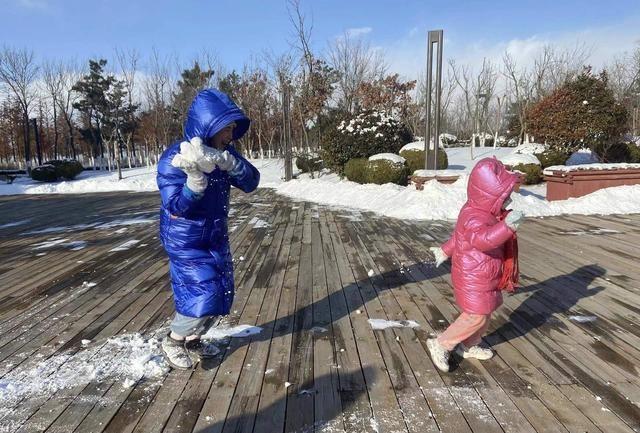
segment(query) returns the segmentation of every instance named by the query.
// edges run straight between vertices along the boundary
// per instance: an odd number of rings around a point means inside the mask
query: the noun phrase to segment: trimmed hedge
[[[61,178],[64,179],[70,180],[74,179],[77,175],[83,171],[81,163],[76,160],[52,160],[46,162],[41,166],[37,167],[32,170],[32,179],[44,182],[54,182]]]
[[[406,164],[401,165],[387,160],[376,160],[372,161],[368,161],[366,172],[367,182],[381,185],[387,183],[392,183],[400,185],[407,185],[408,177],[410,173]]]
[[[535,154],[533,155],[537,157],[541,164],[541,167],[544,169],[551,166],[558,165],[565,165],[565,164],[569,157],[569,154],[561,150],[557,149],[550,149],[544,152]]]
[[[348,180],[362,184],[367,183],[367,178],[368,158],[356,158],[348,161],[345,165],[344,170],[344,174]]]
[[[543,178],[543,169],[539,166],[535,164],[519,164],[511,168],[515,171],[516,170],[525,173],[524,182],[525,185],[529,185],[538,184],[542,182]]]
[[[32,169],[31,174],[32,179],[37,181],[44,182],[55,182],[58,180],[58,176],[57,171],[55,166],[48,164],[38,166]]]
[[[421,151],[416,149],[408,150],[400,152],[400,156],[406,159],[410,174],[417,170],[424,169],[425,159],[425,151]],[[437,168],[440,170],[448,168],[448,157],[444,149],[439,149],[437,156],[438,160]]]

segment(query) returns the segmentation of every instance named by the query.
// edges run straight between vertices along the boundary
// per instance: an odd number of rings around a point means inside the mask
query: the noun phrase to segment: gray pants
[[[171,331],[180,336],[185,337],[193,335],[204,335],[210,327],[217,322],[218,316],[207,316],[198,318],[185,316],[177,312],[170,326]]]

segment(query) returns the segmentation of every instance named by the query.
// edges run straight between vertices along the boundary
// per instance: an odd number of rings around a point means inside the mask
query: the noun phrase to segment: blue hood
[[[185,123],[185,138],[189,140],[194,137],[199,137],[204,141],[213,136],[231,122],[235,122],[237,126],[234,130],[233,135],[234,140],[241,138],[249,128],[250,121],[236,104],[224,93],[216,89],[205,89],[197,94],[189,109],[187,119]]]

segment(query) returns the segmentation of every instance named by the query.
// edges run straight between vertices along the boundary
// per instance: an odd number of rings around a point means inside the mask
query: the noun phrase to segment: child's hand
[[[434,255],[436,268],[438,267],[444,262],[448,259],[448,257],[440,247],[430,247],[429,249],[432,253]]]
[[[505,223],[514,231],[516,231],[521,223],[522,223],[524,219],[524,215],[521,211],[517,210],[514,210],[507,215],[505,219]]]

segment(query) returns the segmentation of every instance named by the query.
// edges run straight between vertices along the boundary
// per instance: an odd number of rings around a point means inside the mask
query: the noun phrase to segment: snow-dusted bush
[[[322,165],[322,160],[317,154],[305,153],[301,153],[296,155],[296,167],[303,173],[313,173],[319,171],[323,168]]]
[[[362,184],[367,183],[367,176],[368,158],[355,158],[350,160],[345,164],[344,169],[344,174],[349,181],[356,182]]]
[[[440,143],[444,144],[445,145],[450,145],[455,144],[458,140],[458,138],[454,135],[446,133],[441,133],[440,136]]]
[[[331,129],[327,135],[326,141],[323,145],[322,158],[327,166],[338,172],[343,172],[344,166],[348,161],[354,158],[366,158],[379,153],[396,153],[407,143],[412,142],[412,135],[408,127],[394,118],[383,113],[372,111],[367,111],[350,118],[338,119],[335,128]]]
[[[400,185],[406,185],[408,180],[409,170],[403,158],[397,155],[389,154],[378,154],[370,157],[368,163],[366,171],[367,173],[367,183],[383,184],[390,183],[394,183]]]
[[[518,171],[524,173],[524,184],[527,185],[537,184],[543,181],[543,172],[540,166],[536,164],[520,164],[512,167],[513,171]]]
[[[32,169],[31,174],[32,179],[37,181],[44,182],[56,182],[58,179],[58,175],[56,171],[56,166],[49,164],[45,164]]]

